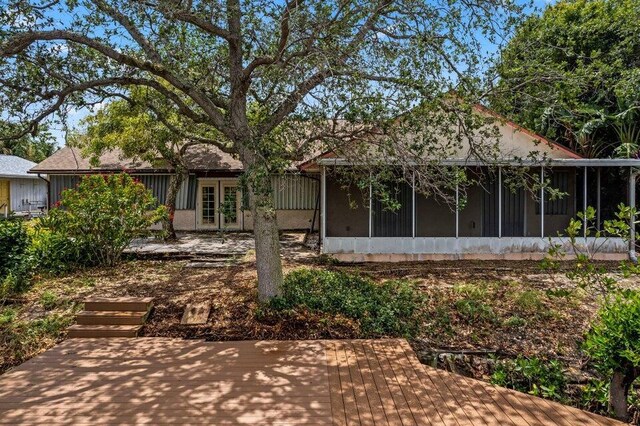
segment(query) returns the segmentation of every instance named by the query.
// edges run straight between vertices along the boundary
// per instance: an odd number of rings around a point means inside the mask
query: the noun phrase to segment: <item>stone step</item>
[[[115,337],[136,337],[143,325],[86,325],[76,324],[68,327],[68,338],[92,338]]]
[[[82,311],[76,315],[76,323],[82,325],[140,325],[144,323],[148,314],[148,311]]]
[[[153,298],[151,297],[142,298],[136,297],[118,297],[116,298],[92,298],[84,300],[84,311],[130,311],[147,312],[153,307]]]

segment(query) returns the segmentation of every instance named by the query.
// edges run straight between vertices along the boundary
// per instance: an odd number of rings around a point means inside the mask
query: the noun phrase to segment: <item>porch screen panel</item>
[[[360,189],[353,185],[346,187],[335,179],[333,176],[329,175],[326,179],[326,237],[369,237],[369,214],[368,201]]]
[[[504,186],[502,196],[503,205],[502,220],[502,236],[507,237],[519,237],[524,236],[525,197],[526,193],[522,188],[518,188],[514,193],[510,188]]]
[[[413,205],[413,195],[411,186],[404,182],[392,185],[394,186],[390,188],[391,194],[400,204],[400,208],[396,210],[390,210],[387,205],[379,200],[374,200],[372,216],[373,224],[373,237],[411,237],[413,233],[412,217]]]
[[[484,183],[485,189],[483,193],[482,204],[482,237],[499,237],[499,228],[498,224],[499,218],[499,201],[498,190],[499,186],[497,180],[492,180]]]

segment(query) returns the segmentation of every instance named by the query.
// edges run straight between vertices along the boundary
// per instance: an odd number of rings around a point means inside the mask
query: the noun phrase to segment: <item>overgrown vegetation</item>
[[[76,188],[63,191],[60,203],[45,217],[28,223],[21,220],[0,220],[0,275],[0,300],[22,293],[28,288],[34,273],[60,274],[82,267],[103,265],[112,266],[118,262],[124,250],[134,238],[149,234],[151,225],[166,217],[166,210],[141,183],[135,182],[128,174],[108,175],[110,176],[94,175],[84,177]]]
[[[413,336],[418,332],[422,318],[423,298],[413,283],[405,280],[389,280],[379,284],[364,276],[339,272],[299,269],[288,274],[285,278],[281,296],[274,298],[267,307],[286,315],[302,311],[342,316],[357,322],[361,332],[361,337],[395,336]]]
[[[83,250],[87,256],[86,261],[95,265],[114,266],[119,260],[124,250],[134,238],[150,234],[152,225],[164,219],[167,213],[165,206],[160,206],[149,190],[126,173],[114,175],[89,175],[84,177],[76,188],[63,191],[59,206],[51,211],[47,217],[42,220],[42,225],[53,233],[64,237],[73,242],[74,246]],[[65,245],[63,241],[53,238],[48,243]]]
[[[30,239],[25,226],[22,221],[16,220],[0,220],[0,300],[4,299],[13,293],[23,291],[26,287],[28,283],[31,268],[28,253]]]
[[[527,358],[519,356],[515,359],[508,359],[497,361],[490,381],[494,384],[534,395],[556,400],[561,402],[565,401],[565,393],[567,382],[562,365],[556,360],[547,361],[537,358]]]
[[[21,363],[54,344],[64,333],[66,328],[70,325],[73,319],[72,311],[48,313],[40,317],[32,319],[21,318],[19,309],[12,307],[0,308],[0,374],[7,368]]]
[[[559,261],[571,256],[575,258],[574,266],[565,274],[577,287],[599,295],[601,299],[601,307],[585,338],[584,348],[593,365],[599,371],[601,378],[609,380],[607,411],[620,420],[629,420],[629,400],[635,396],[630,392],[634,382],[640,375],[640,293],[636,290],[620,287],[619,278],[608,273],[596,260],[601,249],[610,238],[617,238],[629,242],[631,226],[636,226],[636,211],[631,207],[620,205],[614,219],[603,221],[601,228],[597,226],[595,209],[590,207],[584,212],[580,212],[577,219],[572,219],[565,231],[567,239],[561,243],[550,243],[549,255],[543,264],[546,269],[555,270],[559,267]],[[627,261],[620,264],[620,270],[625,275],[638,274],[638,266]],[[595,237],[592,243],[580,242],[580,236]]]

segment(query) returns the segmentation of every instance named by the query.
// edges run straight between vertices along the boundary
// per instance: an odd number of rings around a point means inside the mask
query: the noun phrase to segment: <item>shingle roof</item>
[[[31,169],[29,173],[46,173],[50,174],[75,173],[83,173],[107,171],[133,170],[143,172],[158,172],[171,170],[164,162],[160,161],[156,164],[152,164],[146,161],[134,161],[124,157],[121,151],[117,149],[106,152],[99,159],[99,166],[95,167],[91,165],[89,157],[83,157],[79,148],[64,147]],[[198,145],[188,150],[185,156],[189,169],[193,171],[209,171],[213,170],[226,171],[242,171],[242,163],[230,155],[213,146]]]
[[[7,178],[20,178],[37,179],[37,176],[26,174],[36,163],[30,161],[17,156],[9,155],[0,155],[0,177]]]

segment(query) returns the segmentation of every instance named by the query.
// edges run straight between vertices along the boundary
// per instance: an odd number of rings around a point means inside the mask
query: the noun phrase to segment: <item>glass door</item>
[[[200,196],[199,225],[204,228],[217,228],[217,182],[208,183],[202,182],[200,185]]]
[[[240,224],[240,204],[241,198],[238,189],[237,181],[226,182],[221,180],[221,193],[220,214],[221,228],[232,229],[239,228]]]

